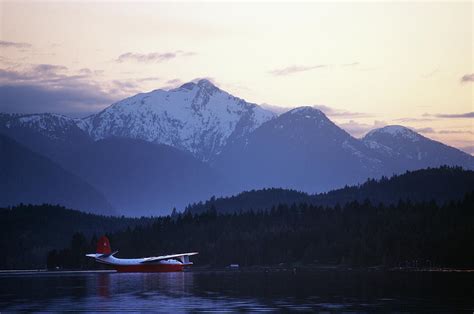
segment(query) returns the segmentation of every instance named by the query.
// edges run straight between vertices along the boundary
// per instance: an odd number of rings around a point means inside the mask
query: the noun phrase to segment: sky
[[[208,78],[222,89],[247,101],[277,108],[291,108],[306,105],[317,106],[340,126],[356,137],[361,137],[371,129],[392,124],[408,126],[426,136],[474,154],[474,37],[474,2],[413,2],[405,1],[272,3],[226,2],[72,2],[0,1],[0,112],[36,113],[52,112],[81,117],[97,112],[116,101],[135,94],[161,88],[169,89],[198,78]]]

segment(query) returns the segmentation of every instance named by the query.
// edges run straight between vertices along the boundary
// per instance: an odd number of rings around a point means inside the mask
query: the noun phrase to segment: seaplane
[[[185,253],[151,257],[129,259],[117,258],[114,255],[118,253],[118,251],[112,252],[109,240],[106,236],[102,236],[97,243],[96,253],[92,254],[86,254],[87,257],[94,258],[96,262],[108,265],[113,268],[118,272],[176,272],[183,271],[184,267],[194,264],[189,260],[189,256],[197,255],[198,252]]]

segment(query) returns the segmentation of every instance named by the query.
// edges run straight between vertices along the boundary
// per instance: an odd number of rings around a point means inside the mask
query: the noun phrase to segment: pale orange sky
[[[323,105],[331,118],[354,135],[360,136],[369,129],[387,124],[401,124],[418,130],[426,136],[474,152],[473,113],[473,85],[474,76],[473,3],[390,2],[278,3],[189,3],[43,2],[2,2],[0,12],[0,85],[24,84],[47,87],[52,90],[71,88],[79,86],[92,95],[85,106],[75,104],[73,109],[60,107],[59,112],[94,112],[116,100],[138,92],[171,87],[199,77],[210,77],[223,89],[248,101],[284,107],[307,105]],[[39,63],[57,66],[38,68]]]

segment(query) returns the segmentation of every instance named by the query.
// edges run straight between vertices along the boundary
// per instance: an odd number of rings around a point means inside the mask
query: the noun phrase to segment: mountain
[[[461,166],[467,169],[474,169],[474,158],[471,156],[457,149],[432,140],[423,136],[408,128],[402,126],[392,125],[370,131],[362,140],[367,147],[373,150],[379,159],[383,160],[387,167],[394,173],[398,173],[402,171],[433,167],[444,165]]]
[[[466,169],[474,169],[474,157],[453,148],[427,138],[407,128],[399,126],[391,126],[371,131],[362,139],[356,139],[333,123],[319,110],[312,107],[302,107],[277,115],[256,105],[235,97],[215,86],[207,80],[199,80],[168,91],[158,90],[133,96],[113,104],[97,114],[81,119],[75,119],[55,114],[0,114],[0,133],[13,139],[31,151],[45,157],[92,186],[106,197],[110,203],[122,213],[132,215],[166,213],[171,209],[210,197],[235,194],[245,190],[268,188],[292,189],[309,193],[323,192],[346,185],[361,183],[370,178],[378,178],[413,170],[444,165],[460,166]]]
[[[139,94],[116,103],[97,114],[91,116],[79,122],[78,126],[87,132],[95,140],[102,139],[114,136],[138,139],[156,143],[165,144],[190,152],[200,160],[207,161],[218,155],[226,144],[247,135],[265,122],[273,118],[274,114],[255,105],[233,96],[217,87],[207,80],[203,79],[195,83],[187,83],[178,88],[170,90],[155,90],[151,92]]]
[[[347,186],[343,188],[330,191],[326,193],[314,194],[313,195],[292,190],[280,189],[273,189],[253,190],[229,197],[217,198],[212,198],[203,203],[191,204],[186,208],[186,212],[196,214],[215,209],[219,213],[235,213],[252,210],[256,211],[268,209],[281,204],[289,205],[302,203],[320,206],[327,206],[332,207],[338,204],[342,206],[348,203],[356,201],[362,203],[368,200],[375,205],[382,203],[387,206],[396,205],[400,200],[405,201],[409,200],[413,203],[434,201],[440,205],[446,202],[462,200],[466,194],[474,192],[474,171],[463,169],[459,167],[445,167],[409,171],[400,175],[395,175],[389,178],[383,177],[378,180],[371,179],[360,185]]]
[[[113,137],[94,142],[89,145],[83,146],[80,154],[71,153],[63,155],[61,162],[63,166],[79,176],[103,193],[120,214],[137,216],[144,215],[161,215],[170,213],[173,207],[183,208],[186,204],[208,198],[215,194],[220,195],[226,192],[227,183],[220,177],[206,164],[198,160],[188,153],[166,145],[155,144],[140,140]]]
[[[383,177],[378,180],[370,179],[361,185],[357,185],[334,190],[327,193],[322,193],[314,195],[310,197],[310,203],[325,206],[333,206],[337,204],[343,205],[349,202],[357,201],[362,202],[368,200],[374,204],[382,203],[386,205],[393,205],[402,200],[409,200],[412,202],[423,202],[434,201],[442,205],[444,202],[461,200],[466,194],[474,191],[474,171],[470,170],[465,170],[460,167],[453,167],[443,166],[438,168],[431,168],[412,171],[408,171],[400,175],[395,175],[389,178]]]
[[[59,162],[64,154],[73,152],[76,154],[80,154],[82,146],[87,145],[93,142],[89,135],[77,126],[79,120],[60,115],[47,113],[39,114],[6,114],[0,113],[0,134],[3,134],[13,139],[22,145],[35,152],[47,157],[56,162]]]
[[[105,214],[110,214],[114,213],[112,206],[108,203],[102,194],[80,178],[72,174],[47,158],[31,151],[4,135],[0,135],[0,186],[0,190],[2,195],[0,199],[0,206],[9,206],[21,203],[30,204],[40,204],[44,203],[57,204],[61,204],[79,209],[84,211]]]
[[[0,128],[11,135],[16,134],[22,130],[30,130],[51,139],[61,141],[68,141],[75,140],[73,141],[85,140],[87,136],[77,125],[78,120],[61,115],[49,113],[35,114],[12,114],[0,113]]]
[[[167,214],[174,207],[183,208],[186,204],[208,198],[213,195],[221,195],[227,192],[228,184],[206,164],[195,158],[189,153],[169,146],[136,139],[112,137],[95,141],[85,132],[76,125],[79,120],[51,114],[19,115],[1,114],[0,119],[0,132],[14,139],[29,149],[49,159],[88,183],[103,194],[119,213],[132,216]],[[70,203],[59,203],[65,205]]]
[[[300,190],[308,192],[323,191],[348,184],[360,182],[370,177],[378,177],[384,170],[381,160],[377,159],[369,148],[330,121],[321,111],[312,107],[301,107],[289,111],[263,124],[247,136],[227,146],[218,157],[213,165],[220,171],[229,175],[239,184],[242,189],[256,189],[268,187],[279,187]]]

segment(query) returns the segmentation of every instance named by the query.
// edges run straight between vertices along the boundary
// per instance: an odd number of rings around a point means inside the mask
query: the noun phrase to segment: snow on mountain
[[[265,122],[275,117],[275,114],[256,105],[235,97],[213,85],[210,81],[203,79],[196,83],[187,83],[178,88],[170,90],[157,90],[147,93],[142,93],[115,103],[101,112],[84,119],[77,124],[96,140],[114,136],[139,139],[162,144],[166,144],[190,152],[199,159],[206,161],[219,154],[227,143],[247,135]]]
[[[8,114],[0,113],[0,128],[13,131],[20,129],[27,129],[41,134],[53,140],[60,140],[64,141],[70,134],[72,132],[80,131],[76,125],[79,120],[67,117],[62,115],[50,113],[34,114]]]
[[[387,168],[395,172],[430,167],[435,167],[443,165],[461,166],[467,169],[474,169],[474,158],[471,156],[455,148],[443,144],[425,137],[410,129],[402,126],[392,125],[370,131],[362,140],[366,147],[370,148],[378,157],[383,160]]]
[[[377,134],[388,134],[392,136],[401,137],[407,139],[408,139],[414,142],[419,141],[422,137],[421,135],[410,129],[406,127],[398,125],[390,125],[377,129],[375,129],[369,132],[365,137],[366,139],[370,139],[372,137],[377,136]]]

